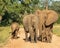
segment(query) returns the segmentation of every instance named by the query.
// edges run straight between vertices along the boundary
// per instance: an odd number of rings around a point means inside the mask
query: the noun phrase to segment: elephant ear
[[[49,25],[57,21],[58,20],[58,16],[57,13],[51,13],[49,14],[48,15],[46,21],[46,25]]]

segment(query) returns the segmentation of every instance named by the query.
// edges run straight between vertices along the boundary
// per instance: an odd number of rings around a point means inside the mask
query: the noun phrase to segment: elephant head
[[[43,10],[43,11],[46,15],[46,19],[45,23],[47,26],[51,24],[56,22],[58,19],[58,15],[55,11],[51,10]]]

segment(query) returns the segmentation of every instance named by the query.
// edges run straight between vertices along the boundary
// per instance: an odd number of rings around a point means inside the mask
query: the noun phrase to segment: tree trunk
[[[47,11],[48,9],[48,0],[46,0],[45,5]]]

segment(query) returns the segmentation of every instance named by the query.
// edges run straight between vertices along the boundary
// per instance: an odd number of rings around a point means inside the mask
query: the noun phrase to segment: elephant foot
[[[51,40],[49,40],[48,43],[51,43]]]
[[[23,39],[27,42],[28,42],[28,39]]]
[[[34,39],[35,43],[37,43],[37,39]]]
[[[39,37],[38,40],[41,41],[43,40]]]
[[[28,40],[24,40],[27,42],[28,42]]]
[[[46,42],[46,38],[45,36],[42,40],[42,42]]]
[[[40,41],[42,41],[42,36],[39,36],[38,39]]]
[[[20,38],[18,37],[14,37],[14,39]]]
[[[28,42],[28,39],[24,38],[26,39],[22,39],[26,42]]]
[[[47,41],[47,43],[51,43],[52,38],[51,40],[50,36]]]
[[[51,43],[51,41],[48,42]]]
[[[51,43],[51,40],[47,40],[47,43]]]
[[[31,43],[37,43],[37,41],[31,41]]]
[[[51,43],[51,41],[47,41],[47,43]]]
[[[37,43],[37,41],[34,42]]]
[[[14,39],[17,37],[13,36],[10,38]]]
[[[35,43],[35,41],[31,41],[31,43]]]

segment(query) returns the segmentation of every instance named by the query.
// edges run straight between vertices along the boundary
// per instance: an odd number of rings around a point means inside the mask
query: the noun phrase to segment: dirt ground
[[[20,30],[20,38],[16,39],[11,40],[13,39],[9,39],[8,43],[2,48],[60,48],[60,37],[59,37],[55,35],[53,35],[52,39],[52,43],[41,42],[39,41],[36,43],[25,42],[23,39],[25,38],[24,29],[22,27]]]

